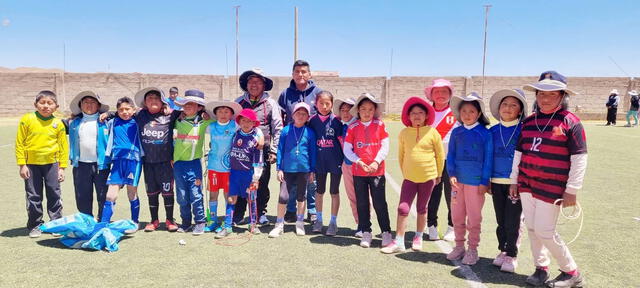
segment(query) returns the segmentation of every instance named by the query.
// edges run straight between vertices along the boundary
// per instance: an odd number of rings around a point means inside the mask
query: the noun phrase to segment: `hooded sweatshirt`
[[[316,86],[313,80],[309,80],[307,87],[304,91],[297,90],[294,80],[291,80],[288,88],[282,91],[278,99],[278,104],[283,113],[285,113],[284,123],[287,125],[293,122],[292,114],[295,104],[300,102],[304,102],[308,104],[311,108],[311,116],[317,114],[317,110],[315,106],[316,95],[322,91],[319,87]]]

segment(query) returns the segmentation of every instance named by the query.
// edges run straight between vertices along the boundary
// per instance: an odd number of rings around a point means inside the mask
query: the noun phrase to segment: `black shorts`
[[[152,195],[160,193],[164,195],[173,194],[173,184],[174,178],[173,169],[172,165],[170,161],[154,163],[143,163],[144,178],[147,194]]]

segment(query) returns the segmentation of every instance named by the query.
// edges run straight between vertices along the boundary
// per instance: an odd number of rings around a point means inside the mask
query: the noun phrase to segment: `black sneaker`
[[[285,214],[284,219],[286,223],[295,223],[297,219],[296,213],[295,212],[291,212],[287,211]]]
[[[549,277],[549,275],[548,271],[537,266],[535,272],[531,275],[527,277],[526,282],[527,283],[534,286],[544,286]]]
[[[317,220],[317,214],[313,214],[307,213],[307,217],[305,221],[312,224],[315,224]]]
[[[561,271],[561,273],[554,279],[548,282],[547,281],[547,286],[552,288],[559,287],[567,288],[572,287],[583,287],[585,283],[584,279],[581,273],[577,272],[575,276]]]

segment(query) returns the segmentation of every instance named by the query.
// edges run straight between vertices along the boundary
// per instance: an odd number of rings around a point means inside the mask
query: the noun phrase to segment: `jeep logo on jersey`
[[[162,138],[165,136],[165,132],[164,131],[150,130],[149,130],[145,127],[142,132],[143,137],[144,136],[156,138]]]
[[[455,123],[455,117],[453,116],[447,116],[445,120],[447,124],[451,125],[451,124]]]

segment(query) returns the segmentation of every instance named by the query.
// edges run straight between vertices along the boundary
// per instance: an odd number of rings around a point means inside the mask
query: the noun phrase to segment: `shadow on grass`
[[[452,266],[452,263],[446,259],[446,254],[442,253],[429,253],[422,251],[412,251],[408,250],[411,252],[400,253],[395,255],[395,257],[405,260],[410,261],[424,263],[432,262],[448,266]]]
[[[18,227],[20,228],[15,228],[7,230],[2,231],[0,234],[1,237],[13,238],[18,237],[23,237],[28,236],[29,232],[25,227]]]
[[[99,252],[103,251],[108,252],[105,250],[83,249],[76,249],[68,247],[63,244],[59,241],[62,238],[58,237],[56,238],[52,238],[36,241],[37,244],[41,246],[52,248],[65,249],[69,249],[87,252]],[[118,243],[119,245],[124,241],[135,237],[133,236],[123,235]],[[42,234],[45,235],[47,234]]]
[[[500,271],[500,269],[492,264],[493,260],[492,258],[480,257],[479,261],[474,265],[468,266],[478,277],[483,283],[499,284],[503,284],[520,287],[526,287],[526,275],[514,273],[508,273]],[[465,280],[463,269],[457,268],[451,271],[451,275]],[[460,264],[460,267],[467,265]],[[449,265],[452,265],[451,261]]]

